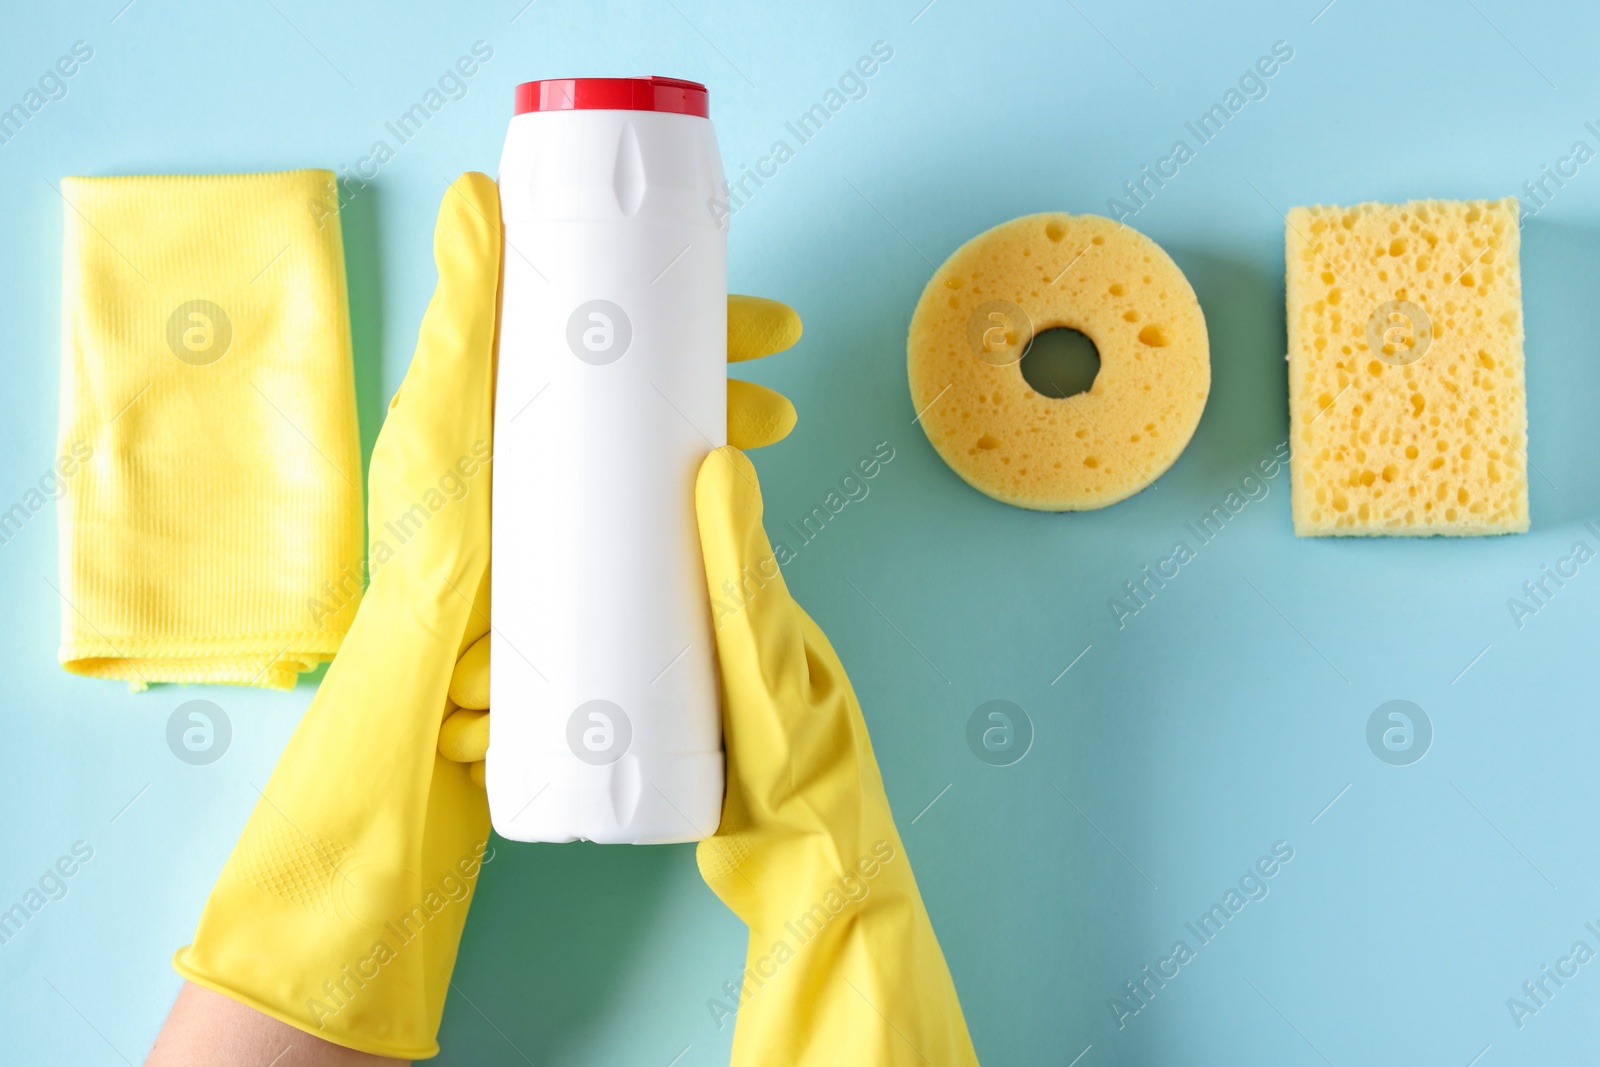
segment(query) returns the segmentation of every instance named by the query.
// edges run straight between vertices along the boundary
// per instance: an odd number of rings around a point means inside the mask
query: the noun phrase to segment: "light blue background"
[[[791,302],[807,321],[796,351],[737,371],[789,393],[802,414],[792,438],[757,455],[772,529],[811,508],[879,440],[897,457],[785,572],[794,593],[832,637],[860,693],[895,812],[985,1064],[1443,1064],[1573,1063],[1600,1055],[1600,961],[1589,965],[1519,1030],[1505,1002],[1600,920],[1600,864],[1594,847],[1598,565],[1592,563],[1519,631],[1505,601],[1579,539],[1600,508],[1595,399],[1600,393],[1600,162],[1589,163],[1524,230],[1533,533],[1488,541],[1296,541],[1285,473],[1121,632],[1105,602],[1286,437],[1281,210],[1300,203],[1515,195],[1600,120],[1599,16],[1588,5],[1477,0],[1188,4],[925,2],[756,5],[659,0],[630,4],[361,4],[107,0],[89,5],[12,5],[0,43],[0,103],[9,104],[78,39],[95,56],[0,154],[0,319],[7,329],[0,505],[18,500],[54,460],[62,203],[51,185],[63,175],[349,166],[478,39],[495,56],[351,204],[344,219],[365,446],[405,368],[433,279],[429,242],[439,195],[461,169],[494,170],[516,81],[546,76],[656,72],[706,81],[728,169],[754,162],[878,40],[894,59],[733,218],[731,285]],[[76,839],[96,850],[68,891],[0,952],[0,1030],[14,1062],[104,1065],[143,1058],[179,984],[169,966],[313,686],[290,694],[162,686],[144,694],[65,675],[56,665],[55,518],[46,510],[0,551],[6,742],[0,749],[0,904],[10,904]],[[1211,332],[1214,390],[1191,447],[1152,490],[1090,515],[1025,514],[974,493],[940,462],[913,421],[903,361],[908,316],[933,266],[970,235],[1027,211],[1096,212],[1280,39],[1295,56],[1134,222],[1171,252],[1198,292]],[[501,847],[481,884],[460,960],[442,1029],[443,1064],[726,1063],[732,1030],[716,1028],[705,1002],[741,970],[745,930],[699,882],[690,848]],[[1107,1003],[1278,840],[1296,850],[1270,887],[1121,1031]],[[199,695],[223,705],[236,729],[231,750],[209,768],[179,763],[163,739],[172,708]],[[1032,751],[1008,769],[980,763],[964,741],[968,715],[991,698],[1017,702],[1037,727]],[[1380,763],[1363,736],[1371,710],[1393,697],[1418,702],[1437,730],[1428,756],[1409,768]]]

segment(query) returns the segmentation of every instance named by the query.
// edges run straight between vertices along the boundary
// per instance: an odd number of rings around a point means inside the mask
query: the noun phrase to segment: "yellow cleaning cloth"
[[[290,689],[300,673],[332,658],[354,617],[362,581],[363,529],[360,456],[343,257],[334,175],[323,169],[266,174],[65,178],[60,454],[69,470],[59,505],[62,618],[61,664],[72,673],[130,681],[137,689],[153,682],[220,683]]]

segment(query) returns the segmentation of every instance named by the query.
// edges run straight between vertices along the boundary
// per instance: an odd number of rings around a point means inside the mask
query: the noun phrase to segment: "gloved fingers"
[[[725,668],[759,668],[763,678],[778,680],[766,667],[782,667],[788,672],[805,663],[796,616],[778,562],[762,524],[763,505],[754,465],[737,447],[725,446],[712,450],[699,467],[695,488],[695,504],[719,656],[726,658]],[[775,649],[785,654],[782,664],[761,662]]]
[[[789,722],[808,709],[810,682],[801,618],[783,580],[779,565],[762,525],[762,500],[753,465],[740,450],[726,445],[708,454],[697,475],[695,501],[723,689],[724,742],[729,764],[729,786],[723,828],[732,830],[740,824],[740,790],[745,783],[764,793],[779,786],[790,751]]]
[[[484,761],[480,760],[471,764],[469,771],[469,777],[480,787],[486,787],[485,766]]]
[[[419,331],[417,354],[428,353],[428,358],[414,358],[390,406],[392,412],[406,410],[402,395],[425,396],[436,403],[415,405],[433,422],[456,418],[456,408],[436,401],[459,394],[463,387],[477,384],[491,364],[500,268],[501,230],[498,194],[494,181],[484,174],[468,171],[450,185],[441,203],[434,234],[434,255],[439,279]]]
[[[442,724],[439,735],[438,748],[441,755],[450,760],[462,763],[477,763],[484,760],[489,740],[489,714],[488,710],[459,709],[449,715]]]
[[[457,662],[450,682],[449,693],[450,699],[460,708],[478,710],[487,709],[489,704],[490,636],[487,632],[470,646]]]
[[[802,332],[800,316],[786,304],[766,298],[729,294],[727,307],[728,359],[730,363],[755,359],[787,349],[799,340]]]
[[[759,384],[737,379],[729,379],[727,389],[727,430],[729,443],[740,449],[758,448],[780,441],[790,433],[797,421],[797,414],[793,404],[782,394]]]

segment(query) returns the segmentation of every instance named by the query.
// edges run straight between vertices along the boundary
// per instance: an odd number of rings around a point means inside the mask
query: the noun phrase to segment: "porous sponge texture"
[[[1202,310],[1184,274],[1154,241],[1120,222],[1099,216],[1044,213],[1013,219],[976,236],[956,250],[928,282],[914,313],[908,337],[908,370],[913,403],[923,429],[939,454],[969,484],[1001,502],[1036,510],[1061,511],[1101,508],[1135,494],[1171,466],[1190,440],[1208,397],[1210,382],[1209,344]],[[1020,361],[998,364],[974,349],[974,323],[996,304],[1011,304],[1025,312],[1034,334],[1058,327],[1074,328],[1094,341],[1101,364],[1090,390],[1061,399],[1035,392],[1022,375]]]
[[[1446,535],[1469,536],[1528,530],[1527,445],[1517,199],[1496,201],[1441,201],[1292,208],[1287,217],[1286,241],[1292,500],[1295,531],[1300,536]]]

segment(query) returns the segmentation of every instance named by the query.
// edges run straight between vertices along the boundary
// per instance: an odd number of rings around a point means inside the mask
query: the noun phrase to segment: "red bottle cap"
[[[709,117],[708,94],[704,85],[692,81],[656,76],[626,78],[576,78],[539,80],[519,84],[515,91],[515,114],[586,109],[652,111]]]

